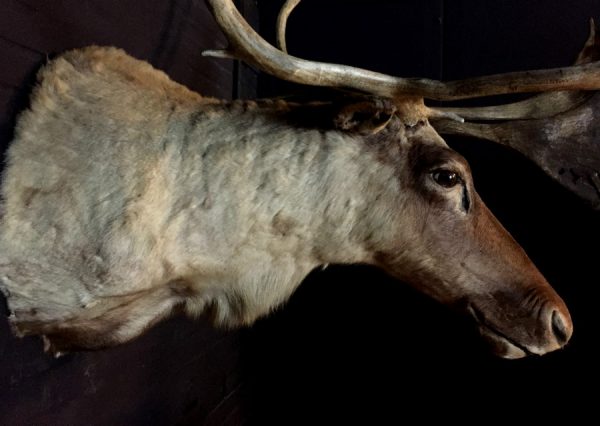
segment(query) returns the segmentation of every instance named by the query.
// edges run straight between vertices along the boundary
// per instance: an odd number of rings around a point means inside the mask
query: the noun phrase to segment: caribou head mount
[[[554,85],[542,80],[550,70],[488,82],[484,79],[446,84],[421,80],[405,80],[337,65],[313,63],[294,58],[267,44],[247,25],[230,1],[208,0],[231,43],[230,50],[211,55],[238,57],[289,80],[361,90],[364,94],[331,102],[296,104],[279,100],[226,102],[202,97],[169,80],[164,74],[114,48],[91,47],[66,53],[43,68],[29,108],[19,119],[2,186],[3,216],[0,225],[0,281],[11,311],[11,321],[18,334],[43,334],[50,350],[94,349],[126,342],[177,309],[193,316],[207,311],[218,325],[249,324],[286,300],[312,268],[329,263],[367,263],[376,265],[446,304],[455,306],[470,314],[497,354],[509,359],[552,351],[565,345],[573,332],[568,308],[477,195],[466,160],[447,146],[428,120],[456,116],[454,112],[429,109],[422,99],[472,96],[522,88],[537,90],[570,88],[575,80],[589,88],[589,80],[571,77],[571,68],[564,71]]]

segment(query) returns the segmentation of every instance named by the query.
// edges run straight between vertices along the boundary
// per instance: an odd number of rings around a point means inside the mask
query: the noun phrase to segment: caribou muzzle
[[[467,310],[478,324],[480,333],[491,345],[493,351],[502,358],[514,359],[534,354],[541,355],[561,348],[569,341],[574,327],[566,305],[538,270],[522,249],[482,203],[479,223],[489,231],[478,235],[478,254],[469,259],[461,265],[478,284],[474,293],[467,296]],[[486,288],[482,293],[476,289]]]
[[[540,355],[562,348],[569,340],[574,330],[567,306],[546,280],[522,248],[488,209],[475,190],[468,165],[462,157],[447,148],[436,148],[421,142],[413,156],[414,164],[424,164],[425,170],[434,170],[414,183],[418,207],[411,218],[419,233],[413,239],[404,235],[399,239],[412,242],[407,248],[400,244],[396,254],[382,260],[382,265],[398,278],[405,281],[439,301],[467,312],[476,322],[483,337],[490,343],[495,354],[508,359],[520,358],[532,354]],[[422,176],[418,166],[415,176]],[[444,165],[430,167],[430,163]]]
[[[541,355],[562,348],[570,339],[573,328],[569,313],[565,305],[557,295],[532,290],[520,301],[514,300],[514,296],[508,296],[502,293],[493,295],[488,298],[482,298],[471,301],[468,305],[468,310],[478,324],[480,333],[490,345],[496,355],[509,359],[514,359],[534,354]]]

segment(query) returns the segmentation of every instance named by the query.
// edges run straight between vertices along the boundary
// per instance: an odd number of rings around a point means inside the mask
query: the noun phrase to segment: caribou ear
[[[341,130],[366,135],[370,135],[377,134],[387,126],[396,112],[396,108],[392,103],[380,100],[373,100],[346,105],[339,110],[334,120],[335,127]]]

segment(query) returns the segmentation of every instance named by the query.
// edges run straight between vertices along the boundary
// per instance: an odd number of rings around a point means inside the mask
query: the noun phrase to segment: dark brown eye
[[[443,187],[448,188],[454,187],[456,185],[460,182],[460,178],[457,173],[449,170],[443,169],[440,169],[433,171],[432,176],[436,183]]]

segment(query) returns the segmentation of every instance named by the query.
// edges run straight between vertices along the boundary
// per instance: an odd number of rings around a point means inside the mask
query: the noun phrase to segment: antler
[[[535,163],[554,179],[586,201],[594,208],[600,210],[600,146],[596,136],[600,130],[596,117],[600,116],[600,92],[574,92],[563,92],[544,93],[520,102],[492,107],[444,109],[446,112],[459,113],[469,121],[487,120],[493,123],[469,123],[459,124],[451,121],[432,119],[432,124],[439,133],[471,136],[508,146],[518,151]],[[595,27],[592,19],[589,37],[576,62],[584,63],[596,60],[600,57],[600,39],[596,35]]]
[[[277,45],[283,52],[287,53],[286,39],[285,37],[287,22],[288,17],[295,8],[300,2],[302,0],[287,0],[282,7],[278,16],[277,23]]]
[[[285,32],[287,17],[300,0],[287,0],[279,15],[278,34],[280,50],[269,44],[252,29],[239,13],[231,0],[207,0],[215,17],[230,43],[226,50],[208,51],[203,55],[240,59],[281,79],[310,85],[353,89],[400,102],[407,99],[455,100],[504,94],[534,92],[554,92],[540,94],[523,101],[506,105],[478,108],[448,108],[426,109],[435,128],[440,133],[468,135],[490,140],[514,148],[536,163],[548,174],[600,210],[600,148],[595,136],[599,131],[594,118],[600,115],[600,93],[590,91],[600,90],[600,42],[597,38],[593,21],[591,25],[590,36],[574,66],[544,70],[515,72],[442,83],[436,80],[401,78],[349,66],[304,60],[286,53]],[[476,123],[452,123],[448,118],[463,122],[459,115],[471,121],[500,121],[494,124]]]
[[[362,91],[378,96],[390,98],[420,97],[435,100],[454,100],[503,94],[565,90],[600,90],[600,61],[568,67],[542,70],[515,72],[442,83],[438,80],[401,78],[349,66],[304,60],[285,53],[268,43],[255,32],[239,13],[231,0],[207,0],[217,21],[231,44],[226,50],[206,51],[204,55],[217,57],[238,58],[281,79],[315,86],[342,87]]]

